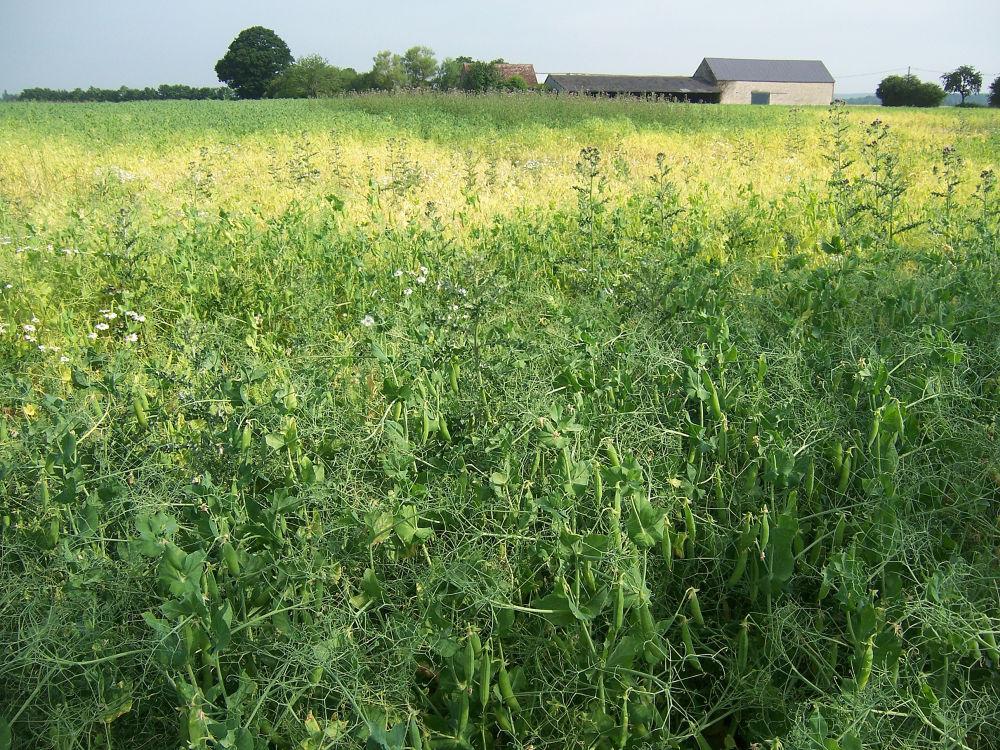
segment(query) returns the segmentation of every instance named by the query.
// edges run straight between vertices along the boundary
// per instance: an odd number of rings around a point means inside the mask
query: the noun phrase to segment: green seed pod
[[[840,441],[835,441],[832,446],[831,457],[835,472],[839,472],[841,469],[844,455],[843,446]]]
[[[206,569],[204,573],[204,588],[208,595],[209,599],[214,600],[218,600],[220,596],[220,592],[218,586],[214,573],[210,569]]]
[[[594,469],[593,473],[595,485],[595,501],[598,508],[602,507],[603,503],[603,480],[599,463],[595,461],[594,464]]]
[[[687,538],[690,544],[693,546],[696,540],[696,535],[697,531],[696,526],[695,519],[692,512],[690,500],[685,499],[684,506],[685,529],[687,533]]]
[[[617,740],[617,749],[622,750],[626,746],[629,736],[629,720],[628,707],[629,689],[626,689],[622,699],[620,715],[619,734]]]
[[[426,402],[424,402],[422,410],[422,419],[421,442],[425,443],[429,437],[430,433],[431,423],[429,412]]]
[[[468,722],[470,710],[470,702],[468,692],[462,691],[459,696],[459,712],[457,724],[457,735],[460,736],[464,734],[468,726]]]
[[[501,696],[508,707],[512,712],[519,712],[521,708],[517,699],[513,692],[510,678],[503,661],[501,651],[501,660],[498,675],[498,685]]]
[[[618,631],[622,628],[624,621],[624,590],[623,581],[619,578],[615,591],[614,630]]]
[[[767,507],[765,506],[762,511],[760,526],[760,530],[759,545],[762,552],[767,548],[769,541],[769,513]]]
[[[835,528],[832,544],[832,550],[834,552],[842,547],[846,526],[846,515],[842,513],[839,515],[837,524]]]
[[[416,716],[410,718],[408,729],[409,742],[411,750],[423,750],[423,742],[419,724],[416,717]]]
[[[727,580],[726,587],[731,588],[737,584],[742,578],[745,572],[748,555],[748,549],[744,548],[739,551],[737,557],[733,572]]]
[[[805,476],[805,495],[807,500],[813,500],[815,489],[815,461],[810,457],[807,462]]]
[[[850,479],[852,463],[851,454],[849,450],[844,456],[840,470],[837,488],[837,492],[840,494],[844,494],[848,487]]]
[[[874,649],[873,651],[873,638],[869,638],[861,654],[856,678],[857,690],[859,693],[864,690],[870,678],[872,670]]]
[[[479,698],[480,704],[484,710],[488,706],[492,677],[492,660],[488,650],[484,649],[480,657],[479,674]]]
[[[689,604],[692,616],[692,620],[700,627],[704,626],[704,620],[697,594],[697,589],[693,588],[688,589]]]
[[[462,678],[465,685],[470,685],[474,678],[475,673],[476,651],[472,639],[471,633],[464,652],[463,667],[464,673]]]
[[[444,414],[440,412],[437,419],[438,433],[445,442],[451,442],[451,437]]]
[[[449,381],[452,392],[458,395],[459,389],[458,381],[459,377],[459,364],[457,360],[453,358],[450,364],[449,371]]]
[[[495,719],[498,725],[504,731],[513,736],[515,735],[515,730],[512,721],[503,708],[499,706],[495,706],[493,711]]]
[[[605,451],[612,467],[620,467],[620,459],[617,451],[612,441],[610,439],[604,442]]]
[[[246,424],[241,431],[240,440],[240,446],[241,452],[246,452],[250,449],[252,442],[252,430],[249,424]]]
[[[141,401],[138,397],[133,398],[132,406],[133,412],[139,425],[143,429],[148,429],[148,420],[146,411]]]
[[[652,638],[655,633],[655,625],[652,616],[649,603],[644,601],[638,608],[638,616],[640,624],[640,629],[643,635],[647,640]]]
[[[673,567],[673,538],[672,526],[669,519],[664,519],[663,535],[661,541],[661,552],[665,562],[667,570],[671,571]]]
[[[723,414],[717,389],[710,375],[706,370],[701,370],[701,380],[704,387],[709,393],[711,410],[714,418],[718,421],[722,421]]]
[[[866,443],[867,450],[870,450],[877,439],[879,434],[881,417],[879,413],[874,413],[873,419]]]
[[[718,434],[718,446],[719,458],[722,463],[726,462],[728,458],[728,422],[724,414],[722,421],[720,430]]]
[[[744,673],[747,664],[748,654],[748,621],[744,620],[740,627],[737,638],[737,669],[740,674]]]
[[[240,566],[239,557],[235,549],[231,543],[226,542],[222,548],[223,559],[229,572],[234,576],[238,576],[240,573]]]
[[[987,651],[989,658],[995,669],[1000,668],[1000,649],[997,642],[995,634],[992,630],[987,630],[981,633],[980,638]]]
[[[685,660],[690,663],[699,671],[703,671],[699,660],[696,654],[693,644],[693,640],[688,619],[682,615],[680,624],[681,630],[682,641],[685,647]]]

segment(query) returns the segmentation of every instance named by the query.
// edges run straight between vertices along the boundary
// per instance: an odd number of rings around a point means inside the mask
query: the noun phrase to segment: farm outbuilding
[[[546,77],[545,86],[551,90],[560,93],[613,97],[621,96],[672,99],[682,101],[707,103],[786,104],[828,104],[833,100],[834,79],[822,62],[817,60],[776,60],[717,58],[704,58],[693,76],[570,74],[554,74]]]

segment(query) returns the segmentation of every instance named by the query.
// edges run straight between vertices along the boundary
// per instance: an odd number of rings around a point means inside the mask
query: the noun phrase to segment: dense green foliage
[[[227,87],[193,87],[182,84],[163,84],[157,87],[136,88],[122,87],[115,89],[103,89],[91,87],[87,89],[78,88],[73,90],[42,88],[26,88],[15,98],[20,101],[53,102],[110,102],[114,103],[142,101],[191,100],[224,100],[233,98],[233,91]]]
[[[940,105],[947,93],[937,84],[922,81],[914,75],[903,76],[891,75],[882,80],[876,90],[876,95],[881,101],[883,106],[895,107],[899,106],[936,107]]]
[[[339,68],[330,64],[319,55],[310,55],[298,59],[272,81],[268,88],[268,96],[272,98],[306,98],[329,97],[349,90],[354,86],[359,74],[352,68]]]
[[[960,104],[964,106],[966,98],[970,95],[979,93],[983,83],[983,75],[970,65],[963,65],[952,71],[943,74],[941,78],[944,91],[958,94],[960,98]]]
[[[226,53],[216,64],[215,71],[220,81],[231,87],[241,99],[258,99],[263,97],[272,81],[293,63],[293,58],[287,44],[272,30],[259,26],[255,26],[242,30],[230,45]]]
[[[1000,75],[990,84],[989,106],[994,107],[1000,107]]]
[[[1000,490],[1000,193],[996,184],[1000,123],[992,111],[874,112],[432,95],[361,97],[325,102],[168,103],[107,108],[15,104],[0,109],[0,654],[0,748],[295,748],[688,748],[994,748],[998,722]],[[22,153],[47,153],[43,172]]]

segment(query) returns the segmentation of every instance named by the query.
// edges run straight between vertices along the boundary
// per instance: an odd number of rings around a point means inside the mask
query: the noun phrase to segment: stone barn
[[[550,90],[559,93],[609,97],[651,98],[700,103],[827,105],[833,100],[834,79],[822,62],[817,60],[775,60],[720,58],[704,58],[693,76],[573,74],[554,74],[546,77],[545,86]]]
[[[820,60],[776,60],[721,58],[704,58],[693,77],[714,84],[720,91],[719,103],[752,104],[826,105],[832,103],[834,92],[834,78]]]

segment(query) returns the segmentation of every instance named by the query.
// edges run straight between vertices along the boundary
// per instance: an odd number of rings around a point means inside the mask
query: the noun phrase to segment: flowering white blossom
[[[408,296],[412,295],[414,289],[410,288],[405,288],[403,294],[408,297]]]
[[[419,284],[423,284],[427,281],[427,277],[423,275],[419,275],[421,276],[417,276],[415,280]]]
[[[24,340],[33,343],[37,341],[36,337],[30,334],[25,334],[24,336]]]
[[[71,247],[66,247],[61,250],[62,253],[68,257],[74,255],[79,254],[79,249]]]
[[[138,340],[138,335],[135,333],[130,333],[125,336],[125,341],[128,343],[136,343]]]
[[[375,322],[374,318],[370,315],[366,315],[361,319],[361,324],[366,327],[370,327],[374,326]]]
[[[95,325],[95,329],[99,331],[105,331],[109,329],[109,324],[105,323],[102,322]]]
[[[102,316],[108,320],[114,320],[118,317],[117,313],[113,312],[107,312]]]
[[[36,331],[36,327],[34,325],[30,324],[23,324],[22,328],[23,330],[24,331],[28,333],[32,333]]]
[[[70,361],[68,356],[62,355],[59,361],[62,363],[67,363]]]
[[[404,273],[402,269],[398,269],[394,271],[393,275],[395,278],[399,278],[403,276]]]
[[[14,288],[13,287],[12,283],[7,283],[4,288],[9,290],[10,289]]]
[[[429,272],[427,267],[425,266],[420,266],[419,271],[420,269],[420,274],[424,276],[427,276]]]
[[[88,339],[93,340],[97,340],[98,336],[96,332],[91,332],[87,334]]]
[[[41,322],[37,317],[33,315],[31,319],[31,323],[37,324]]]
[[[467,296],[468,292],[465,288],[458,288],[458,292],[460,296]]]

